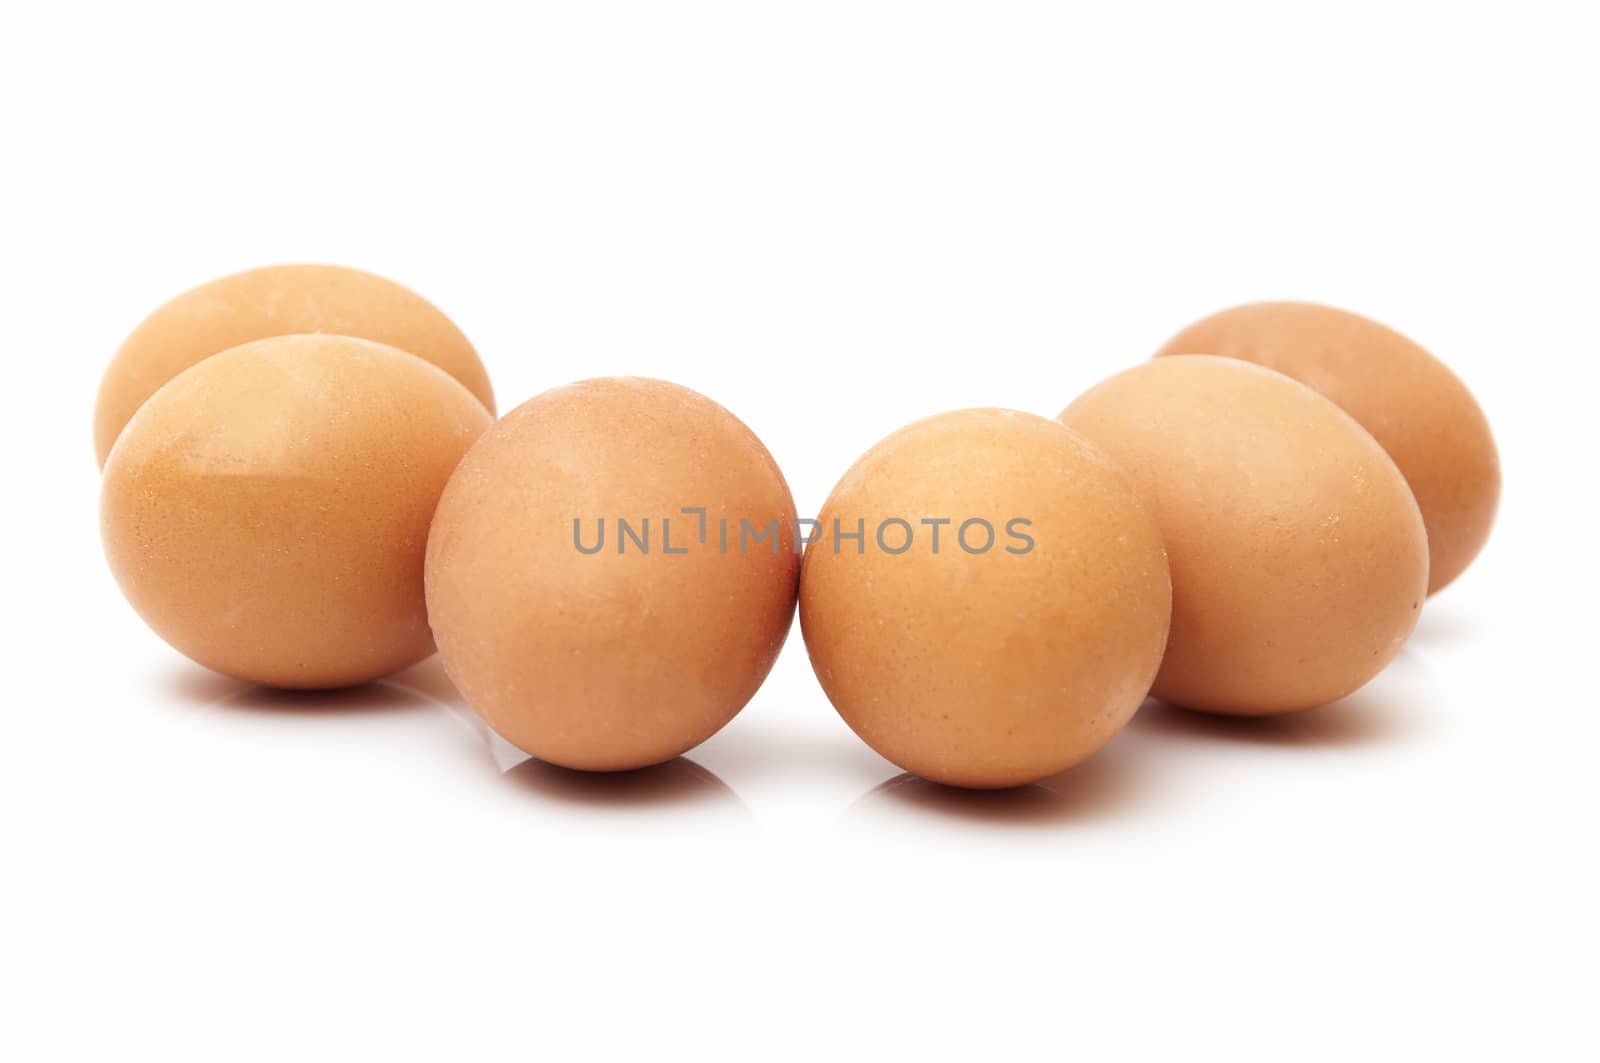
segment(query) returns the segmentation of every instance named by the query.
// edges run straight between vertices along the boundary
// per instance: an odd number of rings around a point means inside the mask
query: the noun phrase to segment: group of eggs
[[[1415,626],[1423,600],[1463,571],[1486,541],[1499,497],[1499,458],[1481,409],[1455,375],[1410,339],[1353,313],[1302,303],[1250,304],[1186,328],[1150,360],[1091,387],[1053,420],[1010,410],[968,409],[927,418],[886,437],[845,473],[815,520],[800,520],[780,468],[750,428],[713,401],[675,384],[631,377],[590,380],[540,394],[496,422],[490,381],[472,345],[437,308],[394,282],[347,268],[294,265],[230,275],[177,297],[139,324],[107,368],[95,410],[103,541],[112,572],[135,610],[170,644],[202,665],[246,681],[288,688],[336,688],[380,678],[439,651],[448,675],[487,725],[533,756],[577,770],[625,770],[667,761],[710,737],[751,699],[777,658],[798,603],[805,644],[825,694],[862,739],[900,767],[937,782],[982,789],[1026,784],[1072,767],[1108,742],[1149,695],[1198,711],[1263,716],[1320,706],[1357,690],[1390,662]]]

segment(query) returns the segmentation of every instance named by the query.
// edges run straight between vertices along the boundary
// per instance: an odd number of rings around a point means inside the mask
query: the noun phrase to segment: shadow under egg
[[[1073,768],[1038,782],[1002,789],[964,789],[935,782],[904,772],[876,786],[857,800],[845,814],[849,820],[893,810],[994,825],[1035,827],[1058,826],[1111,814],[1127,804],[1135,792],[1129,759],[1122,751],[1105,748]]]
[[[470,711],[465,701],[446,673],[440,656],[436,653],[419,662],[388,676],[386,681],[415,692],[453,711]]]
[[[1413,644],[1428,649],[1462,648],[1485,644],[1491,641],[1491,633],[1486,630],[1478,617],[1460,608],[1452,601],[1438,602],[1430,597],[1409,640]]]
[[[1406,710],[1405,699],[1397,691],[1367,687],[1334,702],[1308,709],[1272,715],[1231,715],[1189,709],[1148,698],[1129,726],[1135,734],[1146,737],[1280,747],[1302,746],[1352,749],[1400,740],[1414,729],[1414,715]]]
[[[531,758],[507,770],[504,775],[513,785],[533,795],[566,804],[594,808],[650,808],[670,805],[715,804],[745,810],[744,803],[719,776],[685,757],[681,756],[661,764],[622,772],[589,772],[565,768]]]
[[[433,704],[432,698],[384,678],[348,687],[326,689],[290,689],[251,684],[212,672],[198,666],[190,666],[175,674],[169,682],[170,691],[190,709],[300,717],[371,715],[422,710]]]

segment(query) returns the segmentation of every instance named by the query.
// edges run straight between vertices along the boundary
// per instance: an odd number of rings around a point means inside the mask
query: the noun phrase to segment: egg
[[[1462,574],[1487,542],[1497,509],[1501,480],[1497,450],[1486,418],[1474,397],[1450,369],[1415,342],[1382,324],[1343,310],[1300,302],[1263,302],[1228,309],[1193,324],[1171,339],[1157,355],[1208,354],[1241,359],[1287,374],[1327,396],[1367,429],[1391,456],[1411,487],[1426,525],[1430,554],[1430,593],[1437,592]]]
[[[289,334],[325,333],[355,336],[399,348],[438,366],[459,381],[493,413],[495,401],[488,376],[471,343],[444,314],[417,294],[392,281],[358,270],[326,265],[278,265],[223,277],[181,294],[154,311],[127,337],[104,373],[96,402],[94,432],[97,460],[103,468],[114,441],[137,409],[167,381],[209,356],[250,341]]]
[[[1111,377],[1076,399],[1059,418],[1102,448],[1126,473],[1152,512],[1165,540],[1171,571],[1173,599],[1171,633],[1153,694],[1176,705],[1222,713],[1260,715],[1305,709],[1336,700],[1361,687],[1393,658],[1415,625],[1428,583],[1428,550],[1421,514],[1401,473],[1373,437],[1330,401],[1282,374],[1245,362],[1209,356],[1157,359]]]
[[[680,386],[654,379],[592,379],[545,393],[521,405],[490,429],[465,458],[441,498],[428,543],[426,578],[430,617],[446,671],[479,716],[502,737],[541,760],[569,768],[600,771],[626,770],[664,762],[696,746],[728,723],[754,695],[776,658],[792,621],[798,575],[794,503],[779,467],[752,431],[716,402]]]
[[[824,691],[845,722],[870,746],[898,766],[932,781],[970,788],[1008,787],[1034,782],[1072,767],[1104,746],[1134,715],[1156,674],[1168,630],[1171,592],[1164,549],[1156,523],[1113,462],[1081,436],[1048,419],[1008,410],[972,409],[938,415],[905,427],[874,446],[846,472],[826,502],[805,553],[800,592],[800,621],[810,660]]]
[[[423,557],[434,506],[458,460],[492,421],[482,403],[447,373],[407,353],[365,340],[339,336],[286,336],[251,342],[218,354],[178,374],[145,402],[122,432],[105,465],[101,495],[102,540],[110,568],[128,600],[154,631],[182,653],[213,670],[247,681],[289,688],[327,688],[363,683],[409,665],[432,653],[423,589]]]

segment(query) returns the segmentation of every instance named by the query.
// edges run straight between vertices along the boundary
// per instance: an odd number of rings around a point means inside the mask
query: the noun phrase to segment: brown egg
[[[287,336],[252,342],[217,355],[179,374],[139,409],[111,452],[101,485],[102,538],[111,569],[130,602],[160,637],[208,668],[245,680],[283,687],[318,688],[360,684],[406,666],[432,653],[423,592],[423,560],[429,524],[440,493],[456,463],[492,420],[480,402],[446,373],[402,351],[364,340],[338,336]]]
[[[1243,715],[1282,713],[1331,702],[1361,687],[1393,658],[1415,625],[1428,578],[1427,544],[1420,513],[1399,470],[1369,434],[1333,404],[1287,376],[1236,360],[1197,356],[1155,360],[1112,377],[1083,394],[1061,414],[1061,420],[1102,447],[1126,472],[1153,513],[1166,541],[1173,589],[1172,626],[1165,657],[1152,692],[1161,699],[1192,708]]]
[[[491,429],[467,455],[440,501],[428,545],[427,588],[430,617],[446,670],[474,710],[502,737],[542,760],[578,770],[625,770],[660,763],[691,749],[725,725],[753,696],[776,659],[792,619],[799,561],[793,542],[796,510],[779,467],[753,433],[723,407],[686,388],[656,380],[622,378],[585,381],[545,393],[516,408]]]
[[[1410,485],[1427,527],[1431,560],[1429,593],[1438,592],[1464,571],[1486,543],[1494,520],[1500,491],[1500,469],[1496,447],[1484,414],[1470,392],[1446,366],[1404,335],[1359,315],[1323,306],[1296,302],[1264,302],[1227,309],[1183,329],[1157,355],[1210,354],[1246,360],[1289,375],[1328,397],[1366,428],[1388,452]]]
[[[392,281],[353,269],[323,265],[279,265],[227,276],[181,294],[151,313],[122,344],[103,376],[95,412],[95,443],[98,462],[103,466],[114,442],[136,410],[169,379],[211,355],[251,341],[280,335],[317,333],[349,335],[394,346],[436,365],[457,379],[493,413],[494,399],[488,376],[472,345],[446,316],[420,296]]]
[[[1161,659],[1170,614],[1170,587],[1163,547],[1155,522],[1109,459],[1078,435],[1047,419],[1006,410],[976,409],[943,414],[909,425],[874,446],[845,474],[826,503],[803,564],[799,615],[811,662],[831,702],[860,737],[894,764],[933,781],[972,788],[1008,787],[1036,781],[1071,767],[1103,747],[1130,719],[1146,695]]]

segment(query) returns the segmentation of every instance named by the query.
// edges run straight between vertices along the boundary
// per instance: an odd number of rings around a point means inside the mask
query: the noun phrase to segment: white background
[[[0,1054],[9,1059],[580,1058],[1459,1058],[1596,1059],[1597,950],[1594,445],[1600,251],[1596,33],[1584,5],[746,3],[13,5],[0,18],[0,303],[8,381],[4,444],[10,664],[0,765],[5,865],[0,884]],[[1481,398],[1500,441],[1506,484],[1498,530],[1477,566],[1426,609],[1415,637],[1389,672],[1344,704],[1249,727],[1149,707],[1100,757],[1043,788],[976,797],[904,781],[842,725],[811,676],[797,630],[769,683],[735,722],[685,761],[644,777],[588,781],[508,761],[453,697],[435,661],[355,695],[289,700],[208,675],[164,646],[124,604],[99,554],[90,416],[100,369],[141,316],[184,288],[244,267],[305,259],[355,265],[404,281],[447,310],[485,355],[504,410],[555,384],[618,372],[671,378],[720,400],[763,436],[808,514],[864,448],[903,423],[949,408],[1001,404],[1048,415],[1208,311],[1259,297],[1311,298],[1359,310],[1405,330],[1453,365]]]

